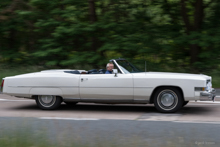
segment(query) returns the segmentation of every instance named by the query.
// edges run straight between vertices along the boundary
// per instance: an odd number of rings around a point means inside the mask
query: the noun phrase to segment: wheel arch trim
[[[150,101],[148,101],[152,104],[154,100],[154,96],[157,90],[160,88],[164,87],[165,88],[169,88],[169,87],[173,88],[177,88],[180,92],[184,101],[185,101],[184,94],[182,88],[178,87],[180,86],[166,85],[161,85],[163,86],[159,86],[155,87],[153,91],[150,96]]]

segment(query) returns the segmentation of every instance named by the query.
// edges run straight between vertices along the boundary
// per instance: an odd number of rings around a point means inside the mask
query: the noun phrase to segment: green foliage
[[[81,65],[89,65],[95,68],[103,68],[108,60],[112,58],[124,57],[135,62],[141,66],[146,60],[152,70],[195,72],[199,73],[204,71],[217,69],[217,67],[220,63],[219,59],[220,35],[220,22],[219,18],[220,12],[220,2],[216,1],[206,0],[202,1],[204,15],[199,23],[196,22],[201,16],[195,17],[197,8],[196,0],[184,1],[186,12],[182,10],[181,0],[156,0],[152,1],[142,0],[138,1],[134,0],[130,1],[124,0],[101,0],[95,1],[93,6],[88,1],[74,0],[55,0],[51,1],[39,0],[24,0],[20,3],[10,0],[10,1],[0,1],[0,62],[8,64],[37,65],[45,65],[51,67],[58,67],[63,68]],[[186,25],[185,18],[189,21],[189,27]],[[93,15],[91,8],[95,10]],[[186,18],[182,15],[186,13]],[[195,50],[196,53],[192,54]]]

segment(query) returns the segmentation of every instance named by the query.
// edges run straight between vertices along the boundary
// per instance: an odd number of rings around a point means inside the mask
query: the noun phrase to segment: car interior
[[[71,70],[73,71],[64,71],[65,73],[76,74],[105,74],[106,70],[107,69],[98,69],[100,70],[94,69],[90,69],[92,70],[84,71],[73,70],[75,71]],[[117,69],[118,73],[121,73],[119,69],[115,66],[115,69]]]
[[[74,70],[70,71],[64,71],[65,73],[76,74],[105,74],[106,70],[107,69],[98,69],[100,70],[94,69],[90,69],[92,70],[85,71],[81,71],[81,72],[77,70],[72,71]],[[118,72],[119,74],[122,72]]]
[[[106,70],[107,69],[98,69],[100,70],[94,69],[93,69],[86,71],[82,71],[81,73],[77,70],[73,71],[63,71],[66,73],[75,74],[105,74]]]

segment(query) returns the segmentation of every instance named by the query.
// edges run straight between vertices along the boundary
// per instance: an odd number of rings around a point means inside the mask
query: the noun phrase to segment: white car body
[[[206,75],[198,74],[184,74],[176,73],[154,72],[126,73],[123,72],[114,74],[81,74],[86,72],[88,72],[84,70],[67,70],[50,70],[20,75],[9,77],[4,78],[4,83],[2,93],[13,96],[25,98],[35,98],[35,96],[44,95],[50,95],[57,96],[61,97],[64,102],[84,102],[117,103],[153,103],[152,97],[156,89],[160,87],[174,87],[180,90],[181,94],[182,92],[183,101],[198,100],[214,100],[214,89],[211,88],[211,77]],[[78,74],[67,73],[63,71],[73,72],[78,71]],[[117,66],[117,60],[110,60],[116,64]],[[118,66],[118,69],[121,70],[121,66]]]

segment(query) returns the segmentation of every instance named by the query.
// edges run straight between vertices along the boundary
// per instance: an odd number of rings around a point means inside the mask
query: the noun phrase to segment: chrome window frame
[[[127,74],[125,73],[124,72],[118,64],[116,60],[115,59],[111,59],[113,60],[110,60],[110,62],[113,62],[121,72],[123,74]],[[123,60],[122,58],[121,60]]]
[[[118,64],[116,60],[114,59],[110,61],[114,61],[113,62],[118,68],[121,72],[122,74],[126,74],[124,72]]]

